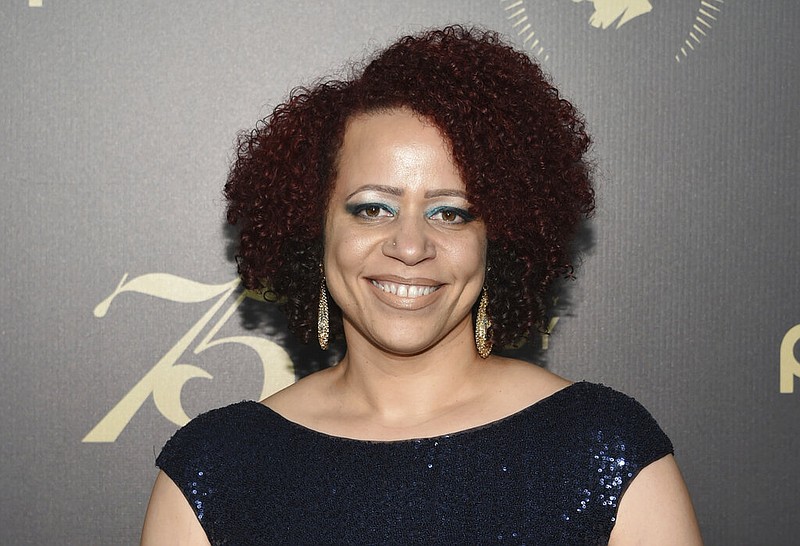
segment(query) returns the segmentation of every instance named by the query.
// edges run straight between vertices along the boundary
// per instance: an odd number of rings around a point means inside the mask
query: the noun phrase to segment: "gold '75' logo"
[[[190,420],[181,404],[181,389],[189,379],[198,377],[210,379],[211,375],[205,370],[195,365],[178,362],[188,349],[192,349],[192,354],[197,355],[210,348],[225,344],[239,344],[253,349],[261,361],[264,373],[261,397],[265,397],[290,384],[295,380],[293,365],[289,356],[280,345],[267,339],[254,336],[241,336],[217,337],[218,332],[235,312],[246,296],[244,292],[232,299],[220,317],[210,327],[204,337],[200,338],[201,334],[235,292],[239,283],[238,279],[222,284],[205,284],[173,275],[161,273],[150,273],[128,280],[128,274],[124,275],[114,292],[95,307],[94,315],[99,318],[105,317],[113,300],[122,293],[132,292],[180,303],[214,302],[205,313],[156,363],[124,397],[100,420],[84,438],[82,442],[114,442],[151,394],[156,407],[164,417],[178,425],[185,425]]]

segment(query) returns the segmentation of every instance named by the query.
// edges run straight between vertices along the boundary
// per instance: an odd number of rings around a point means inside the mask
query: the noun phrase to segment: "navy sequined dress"
[[[363,441],[325,435],[290,421],[257,402],[242,402],[203,414],[178,431],[165,446],[155,463],[178,485],[193,508],[212,545],[271,544],[461,544],[594,545],[607,543],[622,494],[641,468],[672,452],[672,445],[650,414],[636,401],[605,386],[580,381],[512,415],[486,425],[438,437],[396,441]]]

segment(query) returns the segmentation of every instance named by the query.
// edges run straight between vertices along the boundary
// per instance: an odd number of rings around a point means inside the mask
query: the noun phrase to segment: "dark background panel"
[[[249,129],[297,85],[347,73],[348,66],[404,33],[453,22],[476,23],[499,31],[537,57],[565,95],[582,109],[593,137],[599,209],[586,228],[578,281],[566,284],[549,344],[519,353],[566,377],[603,382],[633,395],[649,408],[672,438],[708,544],[792,544],[800,532],[797,509],[800,395],[779,393],[779,347],[786,332],[800,321],[800,240],[798,236],[798,37],[800,7],[785,0],[763,4],[718,0],[653,2],[653,10],[617,28],[595,29],[587,23],[595,8],[623,2],[503,0],[378,2],[352,1],[77,2],[43,0],[41,8],[19,1],[0,6],[0,189],[1,263],[0,286],[0,385],[3,497],[0,501],[0,543],[136,544],[153,476],[155,455],[177,425],[165,417],[148,395],[114,442],[82,442],[83,438],[204,315],[218,299],[186,303],[130,291],[116,296],[104,317],[93,313],[122,280],[160,272],[208,285],[228,283],[236,277],[220,194],[238,131]],[[248,299],[222,324],[235,293],[190,341],[177,360],[213,376],[187,380],[179,401],[188,415],[261,394],[264,371],[255,352],[239,343],[193,352],[217,323],[215,337],[252,336],[282,345],[300,374],[337,358],[294,341],[274,308]]]

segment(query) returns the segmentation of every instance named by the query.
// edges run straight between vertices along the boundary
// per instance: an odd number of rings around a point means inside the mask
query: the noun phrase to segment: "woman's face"
[[[398,109],[386,112],[356,116],[347,125],[340,153],[336,179],[326,219],[324,268],[330,293],[343,312],[345,331],[350,347],[360,338],[390,353],[401,355],[418,354],[446,339],[457,340],[460,335],[472,341],[471,308],[479,296],[484,280],[486,249],[485,225],[469,215],[464,183],[451,159],[448,145],[436,127],[422,120],[409,110]]]

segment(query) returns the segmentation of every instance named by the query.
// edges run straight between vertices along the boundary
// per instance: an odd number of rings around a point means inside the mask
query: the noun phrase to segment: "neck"
[[[421,353],[412,355],[398,355],[386,351],[346,327],[348,352],[337,367],[338,377],[336,382],[341,398],[353,412],[372,416],[385,426],[405,426],[426,421],[442,414],[477,395],[486,384],[483,378],[489,364],[479,357],[474,344],[471,320],[467,320],[433,347]]]

